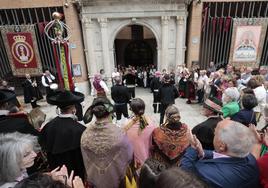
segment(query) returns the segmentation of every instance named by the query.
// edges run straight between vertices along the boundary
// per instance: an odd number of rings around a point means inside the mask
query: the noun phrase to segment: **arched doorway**
[[[121,29],[118,33],[115,38],[114,44],[115,54],[115,66],[124,66],[126,67],[130,65],[136,67],[147,67],[152,65],[157,66],[157,42],[155,37],[153,33],[150,29],[145,26],[139,25],[127,25]]]

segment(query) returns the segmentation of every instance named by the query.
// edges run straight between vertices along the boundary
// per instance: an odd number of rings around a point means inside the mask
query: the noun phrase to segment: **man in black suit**
[[[35,108],[39,106],[38,104],[37,106],[37,101],[43,98],[43,97],[38,87],[36,80],[32,80],[30,74],[27,74],[25,75],[26,79],[23,83],[22,86],[23,86],[24,98],[24,102],[27,103],[31,103],[32,108]]]
[[[175,99],[179,97],[178,91],[174,85],[172,84],[171,83],[171,79],[169,74],[165,74],[163,78],[163,84],[160,86],[158,94],[158,98],[160,99],[161,105],[160,120],[160,124],[162,124],[163,123],[165,111],[168,106],[172,104],[175,104]]]
[[[156,113],[157,111],[157,107],[158,105],[158,113],[160,113],[160,101],[158,97],[159,89],[161,85],[160,76],[161,78],[161,72],[156,70],[155,75],[150,84],[151,91],[153,94],[153,103],[154,113]]]
[[[127,103],[129,103],[130,97],[128,89],[125,85],[124,87],[121,82],[122,82],[120,77],[115,77],[114,80],[115,84],[111,89],[111,96],[115,103],[114,106],[117,118],[117,120],[120,120],[123,113],[124,117],[128,118],[128,114]]]
[[[136,80],[136,76],[134,71],[130,68],[128,68],[124,77],[123,76],[123,80],[124,80],[130,94],[131,98],[135,98],[135,94]]]

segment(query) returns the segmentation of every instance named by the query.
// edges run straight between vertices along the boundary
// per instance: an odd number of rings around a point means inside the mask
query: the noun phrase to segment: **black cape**
[[[205,121],[197,125],[192,129],[192,133],[196,135],[196,136],[199,140],[202,145],[203,149],[210,150],[214,150],[213,140],[214,138],[214,131],[217,125],[222,119],[220,116],[215,116],[217,117],[211,117],[209,118]]]
[[[10,116],[1,115],[0,118],[0,133],[8,133],[17,132],[15,131],[25,134],[31,134],[35,136],[39,136],[39,132],[35,129],[34,128],[28,121],[26,116],[25,114],[25,118],[20,117]]]
[[[69,171],[74,170],[74,174],[79,176],[84,180],[84,167],[83,160],[81,152],[80,145],[81,136],[86,127],[70,118],[63,118],[57,117],[45,125],[41,132],[41,142],[43,149],[47,152],[48,162],[51,169],[53,169],[59,166],[65,165]]]

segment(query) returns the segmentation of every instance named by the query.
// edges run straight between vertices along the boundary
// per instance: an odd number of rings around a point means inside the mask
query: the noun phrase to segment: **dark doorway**
[[[142,40],[135,41],[135,40],[128,44],[128,45],[125,50],[124,57],[125,55],[125,66],[131,65],[132,66],[144,66],[153,64],[153,53],[152,49],[146,41],[140,41]]]
[[[116,60],[115,64],[116,66],[120,65],[126,67],[130,65],[135,67],[139,66],[140,67],[142,66],[157,65],[157,49],[156,51],[157,43],[155,37],[151,30],[149,28],[139,25],[131,25],[124,27],[117,35],[114,43],[115,51],[115,60]]]

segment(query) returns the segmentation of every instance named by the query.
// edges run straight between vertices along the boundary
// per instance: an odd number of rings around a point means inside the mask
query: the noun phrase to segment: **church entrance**
[[[140,25],[128,25],[121,29],[117,35],[114,42],[115,56],[115,66],[124,66],[126,67],[130,65],[136,67],[146,67],[154,65],[157,66],[157,43],[154,35],[152,31],[148,28],[144,26]]]

